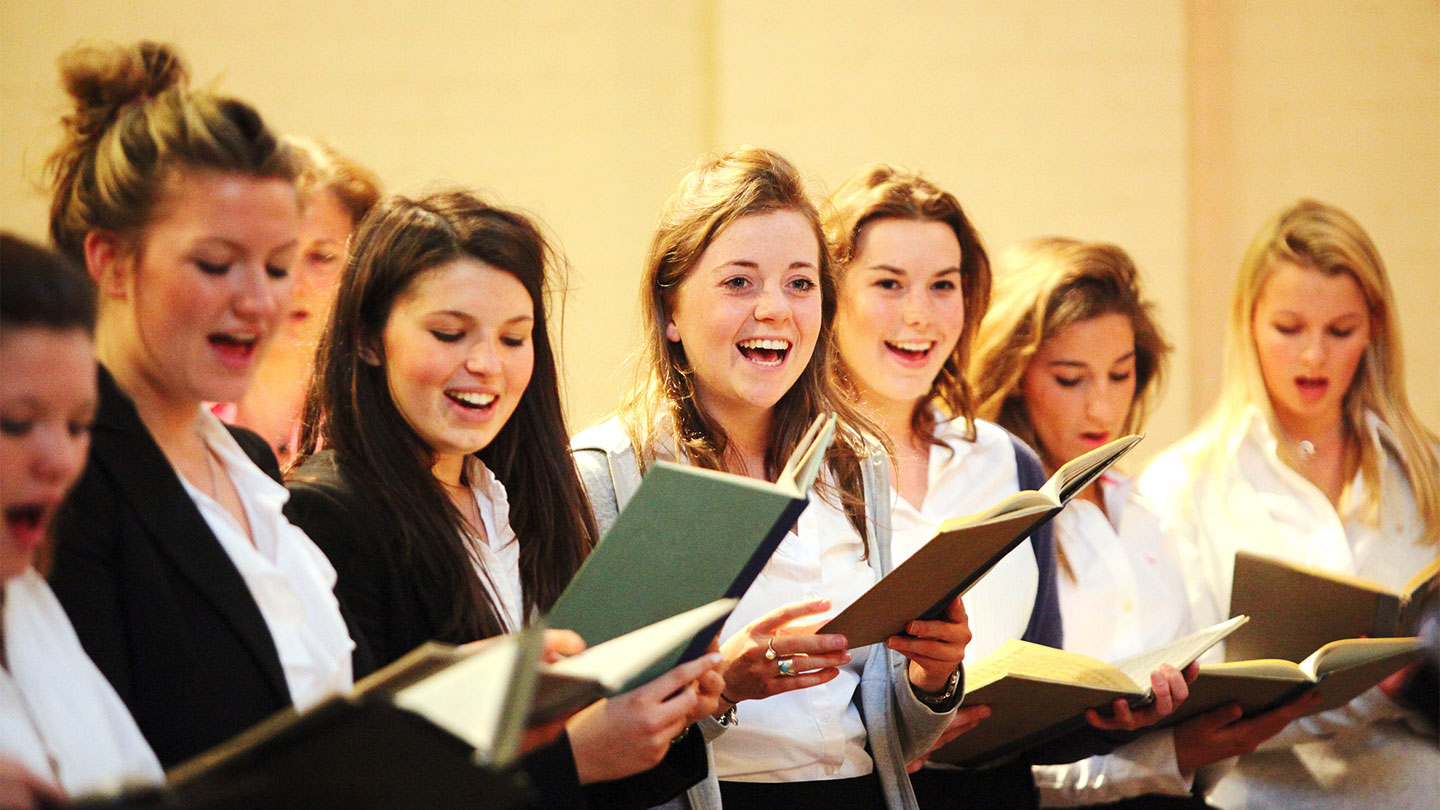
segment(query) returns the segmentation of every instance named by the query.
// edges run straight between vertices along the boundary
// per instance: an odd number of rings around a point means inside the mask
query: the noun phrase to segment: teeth
[[[791,345],[789,341],[778,339],[748,339],[750,340],[741,341],[738,345],[743,348],[751,349],[780,350],[788,350]]]
[[[911,352],[924,352],[929,350],[935,345],[934,341],[892,341],[888,344],[900,350]]]
[[[447,392],[450,397],[465,404],[477,407],[485,407],[494,402],[497,397],[495,394],[489,393],[455,392]]]

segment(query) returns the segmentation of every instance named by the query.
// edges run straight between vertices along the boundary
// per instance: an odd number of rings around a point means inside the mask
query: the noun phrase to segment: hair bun
[[[74,134],[83,138],[97,137],[111,124],[126,105],[153,97],[173,87],[183,86],[188,82],[189,69],[179,53],[167,44],[143,41],[130,46],[92,43],[81,43],[64,52],[59,59],[62,87],[75,103],[75,112],[63,120]]]

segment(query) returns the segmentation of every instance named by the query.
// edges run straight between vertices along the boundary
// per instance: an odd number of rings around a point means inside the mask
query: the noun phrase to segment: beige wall
[[[80,36],[169,39],[185,48],[201,81],[219,75],[221,89],[256,102],[277,127],[327,138],[370,164],[398,191],[418,192],[447,181],[475,185],[543,217],[574,264],[564,350],[572,415],[583,424],[612,406],[628,377],[619,370],[633,344],[637,271],[656,212],[686,164],[704,149],[752,142],[779,148],[811,173],[822,191],[868,160],[890,160],[923,169],[959,195],[993,250],[1026,236],[1055,233],[1115,241],[1130,250],[1146,273],[1178,352],[1167,397],[1151,426],[1150,452],[1179,435],[1212,394],[1218,318],[1243,244],[1268,212],[1301,193],[1324,197],[1349,208],[1373,231],[1401,293],[1414,398],[1426,423],[1440,427],[1440,389],[1431,382],[1440,359],[1440,5],[1428,0],[1376,4],[1155,0],[910,2],[875,15],[873,3],[745,0],[522,4],[444,0],[398,10],[390,2],[352,2],[325,13],[299,3],[198,0],[134,3],[0,1],[0,225],[37,237],[44,233],[45,202],[35,187],[61,105],[53,59]]]

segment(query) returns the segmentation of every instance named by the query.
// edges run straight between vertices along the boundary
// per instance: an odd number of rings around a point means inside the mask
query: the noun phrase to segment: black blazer
[[[430,586],[422,569],[401,559],[392,518],[385,514],[348,473],[334,452],[326,449],[314,455],[289,475],[290,498],[286,514],[328,555],[338,574],[337,591],[354,617],[355,625],[381,667],[431,639],[459,644],[476,640],[446,627],[451,605],[449,596]],[[701,735],[693,728],[658,767],[638,775],[585,787],[585,798],[589,806],[647,808],[662,804],[705,777],[708,767]],[[533,753],[524,764],[549,807],[557,802],[546,794],[575,777],[573,758],[564,763],[564,773],[560,773],[554,750],[545,749],[546,766],[537,769]],[[561,739],[568,755],[568,740]]]
[[[113,685],[162,764],[168,768],[219,743],[292,703],[275,645],[262,616],[243,579],[183,487],[178,476],[141,421],[135,407],[102,367],[99,373],[100,400],[85,473],[58,512],[53,525],[54,554],[49,583],[65,609],[86,652]],[[245,453],[278,482],[281,473],[266,442],[247,430],[230,428]],[[354,666],[357,678],[374,667],[359,643]]]

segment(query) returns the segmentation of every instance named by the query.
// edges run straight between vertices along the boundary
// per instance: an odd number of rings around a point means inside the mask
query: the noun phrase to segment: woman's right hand
[[[1287,704],[1255,717],[1243,718],[1241,707],[1237,704],[1223,707],[1195,717],[1176,726],[1174,732],[1174,743],[1177,766],[1181,774],[1189,774],[1199,768],[1228,758],[1252,753],[1261,743],[1277,734],[1292,722],[1302,716],[1320,700],[1318,693],[1310,692]]]
[[[828,682],[839,674],[838,667],[851,661],[846,637],[835,634],[817,635],[789,627],[793,621],[828,611],[832,603],[827,598],[783,605],[755,620],[721,644],[720,651],[724,659],[720,669],[725,682],[724,699],[727,703],[759,699]],[[796,675],[782,675],[782,661],[790,659]]]
[[[935,752],[963,734],[973,730],[981,721],[990,716],[991,708],[984,704],[969,706],[963,706],[958,709],[951,723],[925,754],[909,763],[906,771],[912,774],[919,770]]]
[[[61,790],[49,780],[33,773],[18,761],[7,757],[0,757],[0,808],[7,810],[22,810],[64,804],[65,797]]]
[[[668,752],[671,744],[697,717],[707,713],[706,692],[718,692],[705,676],[720,665],[720,655],[711,653],[675,668],[646,684],[623,694],[596,702],[573,716],[566,725],[580,783],[585,784],[622,778],[648,770],[658,765]]]

